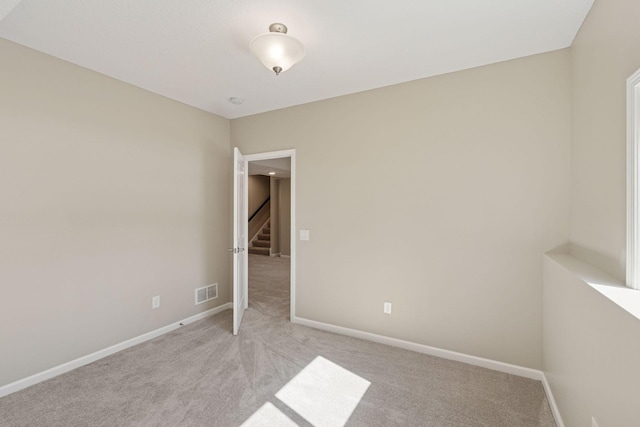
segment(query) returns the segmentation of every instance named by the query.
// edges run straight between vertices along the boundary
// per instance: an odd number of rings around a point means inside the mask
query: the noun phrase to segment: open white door
[[[248,271],[247,254],[246,250],[247,246],[247,202],[248,198],[247,193],[246,167],[247,163],[238,148],[234,148],[234,207],[233,250],[233,334],[237,336],[244,311],[248,305]]]

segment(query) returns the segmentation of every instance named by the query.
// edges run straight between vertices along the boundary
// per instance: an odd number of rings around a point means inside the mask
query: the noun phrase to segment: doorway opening
[[[288,284],[274,279],[274,297],[277,293],[281,298],[283,286],[287,286],[288,301],[281,301],[289,307],[280,306],[280,312],[284,312],[289,321],[295,319],[295,201],[295,150],[284,150],[282,151],[253,154],[243,156],[247,180],[245,186],[244,209],[246,213],[245,233],[247,256],[243,257],[245,265],[243,269],[250,277],[257,277],[256,283],[260,283],[260,297],[264,296],[265,291],[269,292],[269,275],[288,269]],[[251,291],[247,288],[244,309],[248,306]],[[239,315],[238,328],[241,319]],[[234,283],[234,287],[241,285]]]

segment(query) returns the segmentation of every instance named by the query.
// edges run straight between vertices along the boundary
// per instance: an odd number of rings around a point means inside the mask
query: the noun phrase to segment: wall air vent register
[[[208,286],[195,289],[195,305],[196,305],[218,298],[218,284],[216,283]]]

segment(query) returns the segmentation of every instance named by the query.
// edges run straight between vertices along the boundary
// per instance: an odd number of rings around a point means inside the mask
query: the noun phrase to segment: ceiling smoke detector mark
[[[244,102],[242,98],[236,97],[232,97],[228,99],[229,102],[234,105],[240,105]]]
[[[195,289],[195,305],[196,305],[218,298],[218,283],[213,284],[208,286]]]

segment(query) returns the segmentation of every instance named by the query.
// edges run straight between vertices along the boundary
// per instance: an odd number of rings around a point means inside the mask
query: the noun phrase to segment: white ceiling
[[[7,39],[140,87],[227,118],[235,118],[534,54],[569,47],[594,0],[179,0],[0,0],[0,37]],[[269,24],[280,21],[289,27],[289,34],[301,40],[307,50],[305,60],[277,77],[250,54],[248,46],[253,36],[266,32]],[[243,98],[243,105],[234,105],[227,101],[232,97]]]
[[[248,169],[249,175],[260,175],[271,176],[268,172],[274,172],[273,176],[277,178],[290,178],[291,170],[291,160],[290,156],[285,158],[267,159],[268,160],[252,161],[248,162]]]

